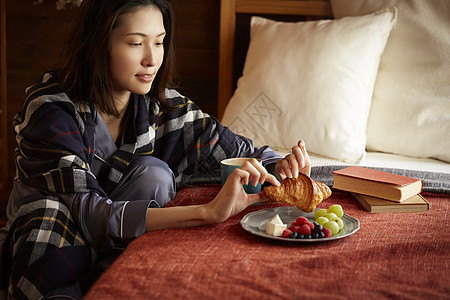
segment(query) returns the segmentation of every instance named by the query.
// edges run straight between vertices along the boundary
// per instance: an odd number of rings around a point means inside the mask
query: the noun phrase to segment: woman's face
[[[137,94],[145,94],[149,92],[157,72],[162,64],[164,52],[163,41],[166,33],[164,28],[162,15],[158,8],[151,6],[138,9],[130,13],[121,16],[120,23],[112,32],[111,39],[110,65],[115,97],[122,101],[127,101],[131,92]]]

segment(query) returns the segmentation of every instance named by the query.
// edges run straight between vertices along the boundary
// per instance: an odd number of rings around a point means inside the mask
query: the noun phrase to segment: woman
[[[220,160],[230,157],[247,156],[263,159],[266,165],[274,164],[276,172],[282,177],[296,177],[299,172],[310,175],[310,160],[303,141],[293,147],[291,154],[282,159],[267,146],[256,150],[250,140],[232,133],[215,119],[203,113],[189,100],[170,88],[173,65],[173,18],[170,6],[166,0],[84,0],[81,6],[62,59],[50,72],[43,74],[38,83],[28,89],[23,110],[16,117],[13,123],[19,145],[16,155],[18,177],[14,184],[7,210],[9,232],[2,249],[2,263],[9,266],[2,276],[2,290],[10,286],[9,295],[19,298],[23,295],[32,298],[41,296],[62,295],[82,296],[79,292],[87,273],[98,260],[110,256],[111,250],[117,247],[124,247],[135,237],[154,230],[219,223],[240,212],[253,203],[267,200],[262,193],[247,195],[241,186],[249,182],[279,184],[278,180],[254,159],[244,165],[230,176],[217,196],[208,204],[177,207],[164,207],[175,195],[176,185],[182,185],[192,178],[210,176],[218,169]],[[52,274],[42,274],[43,268],[55,270]]]

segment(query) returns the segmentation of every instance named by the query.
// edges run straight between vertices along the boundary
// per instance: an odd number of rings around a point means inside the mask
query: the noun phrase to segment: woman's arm
[[[251,204],[267,200],[263,193],[253,194],[247,194],[244,190],[242,186],[251,182],[263,184],[266,181],[275,185],[279,185],[279,183],[273,175],[269,174],[263,166],[255,159],[244,164],[241,168],[237,169],[230,175],[222,188],[215,198],[209,203],[202,205],[183,206],[164,208],[151,208],[147,209],[146,232],[164,229],[196,226],[219,223],[224,221],[242,211]]]

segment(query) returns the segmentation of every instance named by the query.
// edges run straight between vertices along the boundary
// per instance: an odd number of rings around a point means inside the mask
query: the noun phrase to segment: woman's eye
[[[130,46],[137,47],[141,45],[141,43],[129,43]]]

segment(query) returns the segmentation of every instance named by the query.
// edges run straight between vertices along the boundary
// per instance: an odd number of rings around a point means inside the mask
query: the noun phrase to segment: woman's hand
[[[244,210],[245,208],[254,203],[265,201],[267,200],[262,192],[255,194],[247,194],[242,186],[250,183],[256,186],[258,183],[262,184],[266,181],[274,185],[278,185],[280,184],[274,176],[268,173],[266,169],[256,159],[252,159],[230,174],[227,180],[220,191],[214,199],[206,205],[211,218],[211,223],[217,223],[222,222]]]
[[[305,142],[302,140],[300,140],[297,145],[292,148],[292,153],[287,155],[282,159],[277,161],[276,166],[276,170],[282,179],[286,178],[297,178],[299,173],[299,172],[304,174],[310,176],[311,168],[311,164],[309,155],[306,149]]]

